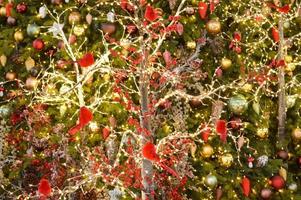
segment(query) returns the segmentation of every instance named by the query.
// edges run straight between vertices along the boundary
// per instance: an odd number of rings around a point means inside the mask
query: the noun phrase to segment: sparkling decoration
[[[29,71],[35,66],[35,62],[34,59],[33,59],[30,57],[28,57],[25,62],[25,66],[27,70],[28,71]]]
[[[18,13],[22,13],[22,14],[26,12],[27,10],[27,6],[24,2],[20,2],[22,3],[17,4],[16,10]]]
[[[270,185],[276,190],[279,190],[284,188],[285,186],[285,181],[283,177],[279,175],[274,175],[276,176],[271,177],[270,181]]]
[[[260,195],[262,199],[266,200],[270,199],[272,195],[272,191],[268,188],[265,188],[261,190]]]
[[[187,48],[191,49],[195,49],[196,47],[196,42],[194,41],[188,41],[186,44]]]
[[[262,128],[258,128],[256,132],[256,135],[262,139],[264,139],[268,137],[269,136],[269,132],[268,128],[264,127]]]
[[[257,158],[257,165],[255,166],[259,167],[263,167],[267,165],[269,159],[267,155],[263,155]]]
[[[298,95],[289,95],[287,96],[286,97],[286,102],[287,108],[291,108],[294,107],[295,104],[298,97]]]
[[[1,106],[0,107],[0,117],[2,118],[6,118],[11,114],[12,110],[12,108],[8,105],[3,105]]]
[[[208,144],[204,144],[201,149],[201,153],[200,151],[202,157],[207,158],[211,157],[213,155],[214,151],[213,147],[212,146]]]
[[[218,182],[217,179],[218,178],[214,175],[210,174],[206,176],[204,182],[207,186],[212,188],[216,186]]]
[[[233,158],[232,154],[228,153],[221,155],[218,157],[218,162],[219,160],[220,165],[227,168],[231,166],[233,162]]]
[[[298,187],[297,183],[293,182],[294,183],[289,184],[288,189],[292,191],[297,191]]]
[[[27,34],[30,36],[37,36],[40,32],[40,27],[35,24],[28,24],[27,29]]]
[[[39,15],[42,19],[46,17],[47,15],[47,10],[45,6],[41,6],[39,9]]]
[[[84,34],[85,32],[85,30],[83,26],[81,25],[76,25],[74,28],[74,33],[76,36],[80,36]]]
[[[109,191],[110,199],[111,200],[120,200],[123,194],[123,192],[118,188],[114,188],[114,189]]]
[[[111,11],[111,13],[110,11],[107,15],[107,21],[111,22],[112,23],[116,22],[115,21],[115,13]]]
[[[221,61],[221,68],[225,70],[229,69],[232,65],[232,61],[231,60],[227,58],[223,58]]]
[[[247,99],[244,96],[240,95],[236,95],[238,96],[234,96],[229,99],[228,104],[229,107],[232,112],[236,114],[242,114],[246,111],[248,107],[248,103]]]
[[[48,29],[48,32],[50,32],[55,36],[56,36],[61,33],[62,33],[62,32],[64,25],[65,24],[61,24],[54,22],[52,26]]]
[[[20,42],[23,41],[24,37],[23,32],[19,30],[14,33],[14,38],[16,42]]]
[[[217,34],[221,32],[221,24],[219,20],[217,19],[213,19],[209,20],[206,24],[206,29],[208,32],[209,33],[213,34]]]
[[[292,132],[292,136],[293,140],[297,141],[301,141],[301,129],[299,128],[295,128]]]

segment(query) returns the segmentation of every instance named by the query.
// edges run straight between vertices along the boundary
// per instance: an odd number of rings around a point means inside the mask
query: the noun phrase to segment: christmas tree
[[[50,0],[38,1],[0,0],[0,102],[1,136],[0,147],[0,199],[144,199],[217,199],[301,199],[300,181],[301,169],[301,98],[300,70],[301,54],[301,2],[293,0],[151,0]]]

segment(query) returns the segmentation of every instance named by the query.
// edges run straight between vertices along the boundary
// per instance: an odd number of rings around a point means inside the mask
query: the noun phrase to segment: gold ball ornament
[[[221,61],[221,68],[225,70],[229,69],[232,65],[232,61],[231,60],[227,58],[223,58]]]
[[[208,144],[204,144],[201,149],[201,153],[200,151],[202,157],[207,158],[211,157],[213,155],[214,151],[213,147],[212,146]]]
[[[187,48],[191,49],[195,49],[196,47],[196,42],[194,41],[188,41],[186,44]]]
[[[249,83],[244,84],[242,86],[242,90],[245,92],[251,92],[253,87],[253,85]]]
[[[221,32],[221,24],[219,20],[217,19],[211,19],[213,20],[209,20],[206,24],[206,28],[207,32],[213,34],[217,34]]]
[[[11,81],[12,80],[16,79],[16,73],[14,72],[7,72],[5,77],[6,79]]]
[[[293,57],[290,55],[286,55],[284,58],[285,62],[287,63],[291,63],[293,61]]]
[[[301,141],[301,129],[299,128],[297,128],[293,130],[292,133],[292,138],[296,141]]]
[[[33,59],[30,57],[28,57],[25,62],[25,66],[27,70],[28,71],[29,71],[35,66],[35,62],[34,59]]]
[[[262,139],[263,139],[267,138],[269,134],[268,133],[268,128],[258,128],[256,132],[256,135]]]
[[[5,7],[1,7],[0,10],[0,16],[6,16],[6,8]]]
[[[2,54],[0,57],[0,62],[1,66],[5,67],[3,66],[5,66],[7,62],[7,58],[6,55]]]
[[[227,168],[231,166],[233,162],[233,158],[232,154],[228,153],[225,154],[221,155],[220,155],[218,159],[219,162],[221,166],[226,167],[227,167]]]
[[[28,79],[27,77],[25,84],[26,88],[31,89],[35,89],[38,85],[38,80],[34,77],[29,77]]]
[[[70,13],[68,19],[69,24],[74,24],[79,23],[81,18],[81,14],[79,12],[75,11],[74,11]]]
[[[76,25],[74,28],[74,33],[76,36],[80,36],[84,34],[85,30],[85,28],[84,27],[80,25]]]
[[[293,72],[295,70],[296,66],[296,64],[294,63],[288,63],[285,67],[285,71],[288,72]]]
[[[22,31],[16,31],[14,34],[14,38],[16,42],[20,42],[24,39],[24,35],[23,35]]]
[[[189,22],[191,23],[195,23],[196,22],[196,18],[195,15],[191,15],[188,19]]]

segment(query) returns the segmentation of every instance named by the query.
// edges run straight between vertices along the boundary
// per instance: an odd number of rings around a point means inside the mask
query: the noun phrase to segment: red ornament
[[[202,140],[206,143],[208,142],[208,139],[211,133],[211,132],[210,128],[206,128],[202,133],[201,138],[202,136]]]
[[[273,39],[275,42],[279,42],[280,38],[278,28],[277,27],[273,27],[272,30],[272,35]]]
[[[93,63],[94,65],[94,57],[92,53],[89,53],[85,54],[82,58],[78,60],[78,64],[82,67],[88,67],[92,65]]]
[[[39,51],[40,51],[44,48],[45,44],[44,44],[43,40],[38,38],[39,39],[35,39],[32,44],[33,45],[33,49],[34,48]]]
[[[250,194],[251,185],[250,180],[246,177],[245,176],[242,180],[241,184],[243,191],[244,196],[248,197]]]
[[[283,188],[284,188],[285,184],[285,181],[283,177],[279,175],[277,175],[273,176],[270,180],[270,184],[274,189],[279,190]]]
[[[207,13],[208,5],[204,2],[199,2],[198,9],[199,14],[201,19],[205,19],[207,15]]]
[[[220,135],[220,139],[225,143],[226,142],[227,134],[227,130],[226,123],[228,123],[224,120],[217,120],[216,123],[216,132]]]
[[[155,145],[153,143],[149,142],[148,142],[143,146],[142,151],[142,153],[143,157],[149,160],[153,161],[158,162],[160,161],[160,157],[157,155]]]
[[[145,19],[151,22],[155,21],[159,16],[157,11],[151,6],[148,5],[146,8],[145,15],[144,14]]]
[[[240,118],[236,117],[232,118],[230,120],[230,127],[235,130],[236,130],[240,128],[242,124],[242,120]]]
[[[25,13],[27,10],[27,5],[23,2],[22,2],[18,4],[16,8],[17,12],[20,13]]]
[[[106,139],[110,134],[110,129],[108,127],[104,127],[102,131],[102,134],[105,141]]]
[[[81,129],[85,126],[93,119],[93,115],[91,111],[87,108],[86,107],[82,107],[80,108],[79,119],[79,124],[78,124],[71,128],[68,132],[70,135],[74,135],[75,134]]]
[[[48,196],[50,195],[52,190],[51,187],[51,186],[48,180],[43,178],[42,178],[39,183],[38,190],[39,193],[47,197]]]
[[[6,11],[6,17],[10,17],[11,16],[11,12],[13,7],[13,4],[11,3],[7,3],[5,7]]]
[[[272,3],[267,3],[268,6],[277,10],[278,12],[286,14],[290,11],[290,6],[287,4],[281,7],[279,7]]]

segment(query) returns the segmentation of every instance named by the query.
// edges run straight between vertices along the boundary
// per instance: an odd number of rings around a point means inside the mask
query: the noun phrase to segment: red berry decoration
[[[36,50],[41,51],[44,47],[45,45],[42,39],[35,39],[33,42],[33,46]]]
[[[19,13],[25,13],[27,10],[27,5],[23,2],[22,2],[18,4],[16,8],[16,11]]]
[[[270,181],[270,185],[275,189],[278,190],[283,189],[285,185],[285,181],[283,177],[279,175],[274,175],[276,176],[271,177]]]

